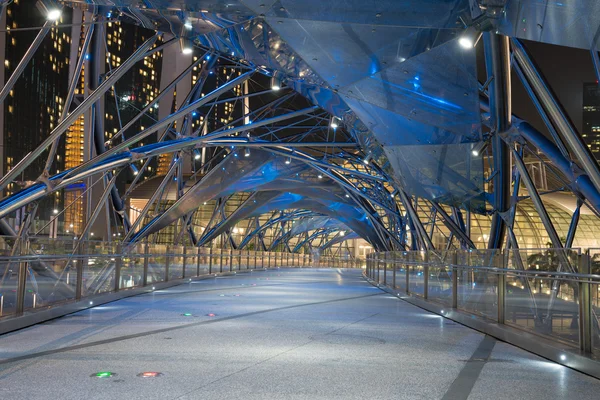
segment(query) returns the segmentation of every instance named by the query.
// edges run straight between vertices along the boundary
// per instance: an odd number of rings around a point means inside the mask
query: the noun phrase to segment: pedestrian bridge
[[[221,276],[206,276],[90,308],[0,336],[0,397],[6,399],[56,398],[65,399],[216,399],[233,398],[256,399],[433,399],[596,398],[600,384],[597,379],[541,357],[422,308],[391,294],[366,279],[361,269],[325,268],[275,268]]]

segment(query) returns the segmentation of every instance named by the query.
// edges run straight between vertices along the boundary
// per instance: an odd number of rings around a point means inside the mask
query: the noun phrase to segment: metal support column
[[[488,248],[501,248],[505,241],[506,233],[506,225],[500,214],[505,212],[508,208],[510,203],[510,188],[511,178],[508,146],[502,139],[500,135],[510,129],[512,116],[511,101],[510,56],[509,41],[508,37],[489,32],[485,32],[484,37],[484,43],[486,67],[488,78],[494,77],[489,89],[491,119],[493,130],[492,143],[494,176],[492,180],[493,184],[493,203],[494,211],[489,237]]]

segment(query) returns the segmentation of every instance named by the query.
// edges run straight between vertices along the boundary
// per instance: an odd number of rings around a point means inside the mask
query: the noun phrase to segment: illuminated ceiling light
[[[189,55],[193,53],[193,48],[191,43],[189,40],[182,38],[180,38],[180,45],[182,54],[187,55]]]
[[[193,27],[191,21],[187,20],[184,24],[184,26],[187,30],[191,30]]]
[[[58,214],[59,210],[58,212],[58,209],[54,209],[53,212],[54,214]]]
[[[467,28],[459,38],[458,42],[461,47],[465,49],[472,49],[476,46],[482,35],[482,32],[478,31],[475,27],[471,26],[472,27]]]
[[[197,149],[193,151],[194,155],[194,159],[197,160],[198,160],[202,157],[201,156],[200,152]]]
[[[345,231],[340,231],[339,234],[340,236],[344,236],[345,235]]]
[[[47,20],[51,21],[55,21],[59,19],[61,15],[61,10],[57,8],[47,11],[49,12],[46,15]]]
[[[89,233],[91,234],[89,235],[94,236],[94,233],[92,232]]]
[[[318,176],[318,179],[322,179],[323,177],[322,173],[321,175],[320,173]]]
[[[72,223],[68,226],[71,228],[75,227],[74,226]]]
[[[566,355],[562,354],[560,356],[560,360],[563,361],[567,360],[566,359]]]
[[[48,21],[54,21],[58,20],[61,16],[62,11],[60,5],[54,0],[41,0],[36,2],[36,6],[40,12],[44,15]]]
[[[345,197],[348,198],[351,196],[348,194],[346,194]]]
[[[130,168],[132,171],[133,175],[138,175],[139,171],[137,167],[135,165],[131,164],[130,163]]]
[[[285,161],[286,166],[287,165],[291,164],[291,158],[289,157],[287,157]]]
[[[475,143],[473,146],[471,151],[472,155],[476,157],[482,154],[484,152],[483,151],[487,145],[487,142],[484,141],[484,142]]]
[[[334,116],[331,118],[330,127],[334,129],[335,129],[339,127],[339,123],[340,119]]]
[[[282,85],[282,84],[279,72],[277,71],[275,71],[271,79],[271,89],[274,91],[278,91],[281,89]]]
[[[370,161],[371,156],[369,155],[367,155],[363,160],[363,164],[368,165]]]
[[[244,151],[244,157],[249,157],[251,153],[250,154],[250,149],[248,148],[247,147]]]

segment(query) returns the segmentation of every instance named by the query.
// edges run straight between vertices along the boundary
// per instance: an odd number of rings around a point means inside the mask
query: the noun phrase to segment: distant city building
[[[0,108],[0,176],[9,171],[28,153],[39,145],[57,125],[62,113],[68,87],[68,77],[71,58],[72,26],[51,28]],[[6,5],[0,26],[0,61],[4,66],[0,79],[3,85],[14,72],[30,45],[38,34],[38,30],[20,29],[41,26],[46,22],[44,16],[36,11],[35,0],[14,0]],[[5,191],[7,195],[18,191],[38,178],[45,165],[46,157],[42,156],[21,174],[18,182],[9,184]],[[43,199],[40,203],[37,212],[39,218],[47,220],[58,210],[63,208],[63,195],[58,193],[55,197]],[[50,174],[61,172],[65,167],[65,138],[59,142],[58,150],[50,169]],[[56,24],[71,24],[73,10],[66,7]],[[22,209],[16,212],[16,225],[18,227]],[[56,232],[56,224],[50,228]]]
[[[583,128],[582,135],[584,140],[597,160],[600,160],[600,86],[596,83],[585,83],[583,90]]]

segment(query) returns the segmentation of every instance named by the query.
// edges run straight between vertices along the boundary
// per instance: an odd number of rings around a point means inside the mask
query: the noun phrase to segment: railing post
[[[169,245],[166,245],[166,249],[165,264],[165,274],[164,281],[167,282],[169,281],[169,276],[170,262],[169,249]]]
[[[383,269],[384,275],[383,280],[384,286],[387,286],[387,261],[388,261],[387,257],[387,253],[388,252],[384,253],[383,265]]]
[[[15,315],[19,316],[23,315],[24,310],[25,296],[26,291],[27,263],[26,261],[19,262],[18,277],[17,291],[16,308]],[[27,255],[27,251],[29,240],[25,238],[25,242],[22,238],[18,238],[18,242],[20,246],[20,255],[23,256]],[[79,275],[79,269],[78,271],[78,277]]]
[[[201,249],[200,247],[196,247],[197,249],[197,255],[196,276],[197,278],[200,274],[200,270],[201,254],[202,254]]]
[[[185,278],[186,274],[185,275],[186,269],[186,251],[187,247],[185,246],[183,246],[182,264],[182,278]]]
[[[219,264],[220,264],[219,268],[219,272],[222,273],[223,271],[223,249],[221,246],[220,251]]]
[[[234,258],[233,252],[234,250],[232,249],[230,250],[229,251],[229,258],[228,256],[229,264],[229,270],[230,272],[233,271],[233,256]]]
[[[396,266],[395,253],[393,252],[392,251],[391,264],[393,271],[393,288],[395,291],[396,287]]]
[[[117,244],[116,249],[117,257],[115,257],[115,265],[114,286],[114,291],[117,292],[120,290],[121,271],[122,265],[122,258],[123,256],[122,251],[123,249],[121,244]]]
[[[213,258],[213,249],[214,248],[210,247],[209,254],[209,274],[212,274]]]
[[[143,268],[143,272],[142,285],[145,286],[148,284],[148,270],[149,258],[148,260],[149,247],[148,242],[144,243],[144,253]]]
[[[424,299],[428,299],[428,294],[429,272],[429,252],[425,251],[423,270],[423,282],[424,286],[423,291],[423,295]]]
[[[81,300],[83,292],[83,259],[78,260],[76,268],[77,272],[76,286],[75,297],[76,301]],[[88,247],[86,242],[82,242],[80,249],[80,254],[87,254]],[[28,242],[27,240],[26,246]],[[24,271],[26,272],[26,268]]]
[[[271,253],[269,252],[267,253],[267,257],[268,263],[267,268],[270,268],[271,260]]]
[[[578,281],[579,289],[579,338],[580,348],[583,352],[590,353],[592,352],[592,347],[593,327],[592,323],[593,319],[591,303],[591,285],[587,279],[584,281]],[[583,274],[590,274],[590,263],[589,250],[580,256],[580,265],[579,272]]]
[[[498,295],[497,303],[498,310],[498,314],[497,319],[499,324],[505,324],[505,306],[506,284],[506,276],[505,272],[501,271],[498,274],[498,289],[497,287]],[[504,259],[505,255],[504,251],[497,255],[496,262],[496,268],[504,269],[505,264]]]
[[[409,271],[410,265],[405,259],[406,264],[405,262],[405,284],[406,286],[405,291],[408,295],[410,293],[409,286],[410,279],[409,276],[410,269]]]
[[[458,296],[458,274],[457,259],[458,259],[456,250],[452,252],[451,264],[452,272],[452,308],[457,310]]]

